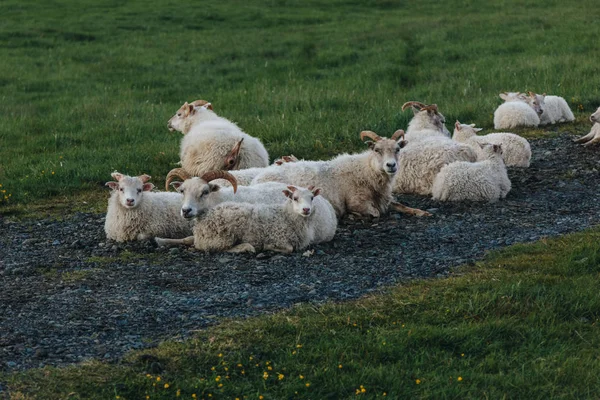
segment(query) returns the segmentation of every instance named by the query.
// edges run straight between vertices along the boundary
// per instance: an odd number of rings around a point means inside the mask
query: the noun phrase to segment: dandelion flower
[[[311,384],[308,382],[304,385],[307,387],[310,387]]]
[[[220,353],[218,355],[219,358],[223,357],[223,355],[224,354]]]
[[[156,381],[159,382],[161,381],[161,377],[159,375],[157,378],[156,376]]]
[[[296,348],[297,347],[298,348],[302,348],[303,345],[301,344],[297,344]]]
[[[196,399],[197,397],[195,393],[193,393],[192,396],[192,398]]]
[[[171,386],[167,383],[165,383],[164,386],[165,389],[167,389]]]
[[[218,386],[219,388],[223,387],[223,385],[221,382]]]
[[[338,367],[340,369],[344,368],[343,367],[342,364],[339,364]]]
[[[299,375],[299,379],[302,379],[300,380],[304,379],[304,376],[303,375]]]
[[[263,379],[266,379],[264,380],[268,379],[269,375],[268,372],[264,371],[263,375]]]
[[[217,376],[215,379],[216,382],[219,382],[221,380],[221,376]]]
[[[176,393],[176,397],[180,397],[181,393],[181,391],[179,388]]]
[[[215,371],[215,367],[213,367],[215,366],[211,367],[211,371]]]
[[[421,382],[421,380],[420,379],[416,379],[416,381],[415,381],[418,386]]]
[[[259,400],[263,400],[264,398],[264,396],[260,395],[259,398]]]
[[[460,375],[457,379],[459,382],[463,380],[463,379]]]
[[[272,366],[268,366],[267,369],[270,371],[273,369]]]
[[[383,391],[382,396],[386,397],[384,396],[387,396],[387,394],[388,393],[384,392]]]
[[[283,380],[284,378],[284,374],[280,374],[282,373],[278,374],[278,378],[279,380]]]
[[[463,353],[461,353],[461,357],[464,357],[465,354]]]

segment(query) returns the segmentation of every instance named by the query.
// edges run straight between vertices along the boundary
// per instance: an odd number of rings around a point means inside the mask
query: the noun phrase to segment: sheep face
[[[398,167],[398,156],[401,148],[407,144],[407,141],[401,139],[397,141],[392,139],[385,138],[381,138],[376,141],[368,141],[366,142],[371,150],[370,159],[369,157],[370,166],[376,171],[381,171],[392,176],[396,174]]]
[[[529,96],[526,98],[526,102],[531,106],[536,113],[540,116],[543,114],[545,105],[544,98],[545,100],[545,94],[539,95],[532,92],[529,92]]]
[[[211,194],[220,190],[220,186],[215,184],[208,183],[204,180],[198,177],[194,177],[183,182],[172,182],[171,184],[177,191],[183,195],[183,201],[181,209],[181,216],[187,219],[199,217],[210,208],[217,204],[216,197],[211,195]]]
[[[152,183],[147,183],[151,176],[146,175],[142,175],[138,177],[127,176],[116,172],[112,174],[113,178],[117,180],[117,182],[107,182],[106,185],[118,193],[119,203],[125,208],[132,209],[141,204],[143,197],[143,192],[150,191],[155,187]]]
[[[600,106],[590,117],[590,121],[593,123],[599,123],[600,121]]]
[[[475,134],[483,129],[479,128],[475,128],[475,124],[461,124],[458,120],[455,122],[455,126],[453,134],[453,139],[461,139],[465,140],[471,137],[477,135]]]
[[[310,186],[306,189],[293,186],[288,186],[286,190],[283,191],[283,194],[290,199],[294,213],[301,215],[303,217],[308,217],[312,214],[313,210],[313,199],[320,194],[321,190],[320,188],[315,188],[314,186]]]
[[[181,106],[175,114],[168,122],[168,129],[171,131],[178,131],[184,134],[190,130],[194,122],[197,113],[213,109],[211,103],[204,100],[196,100],[190,104],[186,102]]]
[[[422,120],[423,126],[429,126],[433,129],[439,130],[439,131],[444,133],[449,137],[449,133],[445,125],[445,117],[437,110],[437,105],[433,104],[417,111],[417,109],[413,107],[413,111],[415,114],[415,118],[418,118]]]
[[[525,94],[518,92],[504,92],[499,94],[499,97],[505,101],[505,102],[516,101],[527,101],[527,97]]]

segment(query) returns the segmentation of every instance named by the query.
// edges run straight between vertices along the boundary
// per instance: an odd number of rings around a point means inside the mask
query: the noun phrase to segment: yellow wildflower
[[[223,387],[223,385],[221,382],[218,386],[219,388]]]
[[[463,378],[459,376],[457,379],[459,382],[463,380]]]
[[[170,385],[167,383],[165,383],[164,386],[165,389],[168,389]]]
[[[297,344],[296,348],[297,347],[298,348],[302,348],[302,344]]]
[[[222,353],[219,353],[218,356],[219,357],[221,358],[223,355]]]
[[[159,375],[157,378],[156,376],[156,381],[159,382],[161,381],[161,377]]]
[[[304,377],[303,375],[299,375],[299,377],[301,380],[305,378]]]
[[[278,374],[278,378],[279,380],[283,380],[284,378],[284,374],[280,374],[282,373]]]
[[[266,379],[264,380],[268,379],[269,375],[268,372],[264,371],[263,375],[263,379]]]
[[[263,400],[264,398],[264,396],[260,395],[259,398],[259,400]]]
[[[387,393],[386,392],[383,392],[382,396],[385,396],[383,397],[387,396]]]
[[[181,393],[181,391],[179,388],[176,393],[176,397],[180,397]]]
[[[464,357],[464,353],[461,353],[461,357]]]
[[[197,397],[195,393],[193,395],[192,393],[192,398],[196,399]]]
[[[271,366],[268,366],[267,368],[270,372],[273,368]]]
[[[310,387],[311,384],[308,382],[304,385],[307,387]]]
[[[416,381],[415,381],[418,386],[421,382],[421,380],[420,379],[416,379]]]
[[[344,368],[343,367],[342,364],[339,364],[338,367],[340,369]]]

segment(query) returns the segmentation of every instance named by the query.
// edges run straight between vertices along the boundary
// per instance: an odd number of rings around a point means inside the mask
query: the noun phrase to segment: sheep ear
[[[282,193],[287,197],[291,199],[293,197],[293,193],[291,191],[287,190],[283,190]]]
[[[186,102],[187,106],[187,111],[189,115],[193,115],[195,113],[195,109],[193,105],[194,104],[187,104]]]
[[[474,128],[475,132],[479,132],[483,130],[483,128]]]
[[[546,93],[543,93],[542,96],[545,97],[546,95]]]
[[[205,109],[213,110],[212,104],[209,102],[205,104],[201,107]]]
[[[241,149],[242,141],[243,143],[244,138],[242,138],[232,149],[226,157],[225,160],[224,169],[227,170],[231,170],[236,168],[239,164],[239,153]]]
[[[178,189],[182,184],[183,182],[178,181],[174,181],[173,183],[172,181],[170,185],[175,189]]]
[[[219,185],[210,183],[208,184],[211,192],[215,192],[219,191],[221,187]]]
[[[398,143],[400,148],[405,148],[408,143],[408,141],[406,140],[400,140]]]
[[[497,144],[494,144],[493,147],[494,152],[499,152],[501,149],[501,145]]]
[[[121,180],[124,176],[123,174],[119,173],[116,171],[111,174],[111,175],[117,182]]]
[[[145,183],[143,186],[143,191],[151,191],[154,187],[155,186],[151,183]]]
[[[365,142],[369,148],[370,149],[372,150],[374,147],[375,146],[375,142],[370,140]]]
[[[319,195],[320,194],[322,189],[320,188],[315,188],[311,189],[312,192],[315,197]]]
[[[288,187],[286,188],[292,192],[294,192],[298,189],[294,186],[290,185],[291,186],[286,186]]]
[[[462,127],[459,121],[457,120],[455,123],[455,129],[459,131],[463,128]]]
[[[506,101],[507,99],[508,101],[508,97],[507,93],[503,92],[504,93],[500,93],[499,96],[502,99]]]
[[[117,182],[115,182],[109,181],[111,182],[106,182],[105,186],[107,186],[113,190],[117,190],[119,186]]]

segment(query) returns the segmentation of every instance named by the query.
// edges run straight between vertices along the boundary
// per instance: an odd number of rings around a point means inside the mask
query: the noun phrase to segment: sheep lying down
[[[297,250],[302,250],[315,241],[319,229],[337,227],[337,220],[330,204],[320,196],[321,189],[312,187],[304,188],[289,185],[279,194],[287,199],[282,204],[258,204],[235,202],[225,202],[209,209],[202,215],[197,216],[192,236],[182,239],[155,238],[158,245],[186,244],[193,245],[196,249],[209,252],[252,252],[267,250],[288,253]],[[325,228],[322,224],[329,224]]]

